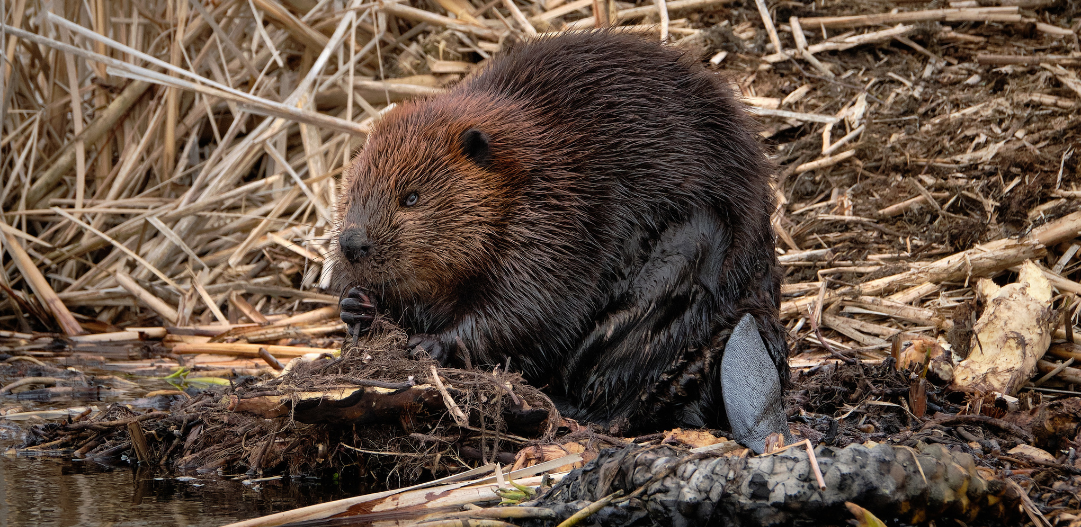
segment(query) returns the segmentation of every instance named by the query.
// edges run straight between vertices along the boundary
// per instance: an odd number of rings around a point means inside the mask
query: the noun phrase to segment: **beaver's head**
[[[375,126],[364,147],[346,171],[338,212],[335,255],[337,281],[365,287],[382,296],[426,297],[450,294],[471,278],[486,273],[495,259],[509,218],[514,214],[523,176],[511,147],[515,139],[491,104],[447,95],[416,103],[406,103],[388,113]]]

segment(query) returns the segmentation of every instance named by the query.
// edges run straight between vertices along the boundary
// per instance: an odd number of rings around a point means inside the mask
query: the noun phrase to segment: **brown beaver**
[[[346,173],[340,201],[335,276],[339,284],[352,288],[341,303],[343,321],[361,330],[378,305],[413,334],[410,345],[419,345],[440,361],[500,364],[506,360],[529,381],[546,389],[569,416],[608,424],[617,432],[654,430],[666,426],[721,426],[729,419],[738,439],[760,451],[766,432],[787,432],[780,397],[787,373],[785,330],[778,319],[780,281],[770,217],[774,205],[770,184],[772,169],[757,141],[752,124],[723,81],[673,50],[636,36],[609,32],[572,33],[518,44],[447,93],[398,106],[380,120]]]

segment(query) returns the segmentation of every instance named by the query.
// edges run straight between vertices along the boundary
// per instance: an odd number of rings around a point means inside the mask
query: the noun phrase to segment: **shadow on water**
[[[0,526],[213,526],[356,495],[366,491],[359,486],[316,481],[264,481],[254,486],[235,481],[170,476],[145,469],[135,470],[126,466],[110,467],[91,462],[52,458],[32,458],[0,455]]]

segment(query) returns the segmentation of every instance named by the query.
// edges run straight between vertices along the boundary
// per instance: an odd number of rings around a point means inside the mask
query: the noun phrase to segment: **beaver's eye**
[[[407,207],[414,206],[418,201],[419,197],[418,193],[414,191],[409,193],[402,201],[402,204]]]

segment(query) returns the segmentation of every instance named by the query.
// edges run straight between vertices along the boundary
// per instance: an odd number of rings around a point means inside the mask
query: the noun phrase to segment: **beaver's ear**
[[[491,163],[490,140],[488,135],[482,131],[472,128],[465,131],[461,136],[462,150],[465,156],[476,164],[483,167],[487,167]]]

